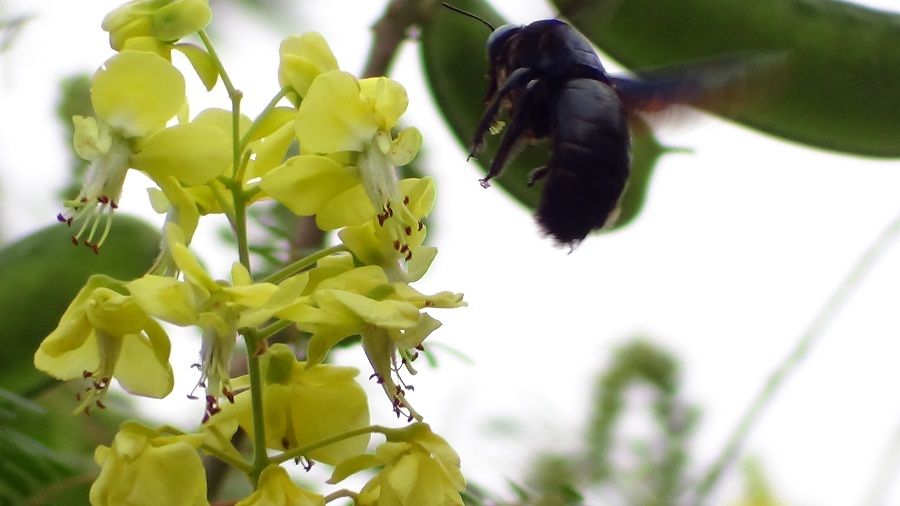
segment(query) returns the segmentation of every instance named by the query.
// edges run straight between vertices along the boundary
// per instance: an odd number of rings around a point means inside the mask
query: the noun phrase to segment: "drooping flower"
[[[166,243],[173,261],[185,277],[184,281],[165,276],[147,275],[128,283],[128,287],[140,307],[150,315],[180,326],[197,326],[202,329],[201,367],[201,378],[198,384],[206,387],[208,414],[214,414],[218,409],[216,398],[220,395],[231,396],[230,377],[230,362],[236,339],[237,329],[244,327],[254,327],[265,321],[266,315],[260,315],[252,310],[263,307],[278,287],[269,283],[254,283],[246,269],[239,263],[234,264],[232,270],[232,285],[213,279],[206,271],[184,243],[184,237],[177,225],[171,223],[166,225]]]
[[[127,170],[133,168],[144,171],[153,179],[172,177],[187,185],[203,184],[224,172],[230,165],[230,136],[219,129],[197,121],[165,128],[166,122],[185,107],[185,83],[181,73],[170,63],[156,54],[138,51],[124,51],[109,59],[92,78],[91,99],[97,118],[74,117],[75,133],[73,141],[77,154],[91,163],[78,196],[64,203],[68,210],[58,216],[59,220],[79,227],[72,239],[77,244],[80,240],[97,251],[109,233],[112,213],[117,207]]]
[[[102,400],[113,377],[127,390],[133,394],[157,398],[165,397],[173,388],[173,373],[169,363],[170,343],[166,332],[141,309],[127,290],[125,283],[103,275],[94,275],[87,282],[64,313],[56,329],[46,337],[35,354],[34,361],[37,368],[62,380],[85,378],[90,380],[91,386],[82,396],[82,402],[76,411],[83,411],[95,404],[103,408]]]
[[[91,506],[151,506],[166,505],[205,506],[209,504],[206,498],[206,474],[197,450],[202,442],[201,434],[175,435],[165,435],[158,431],[133,422],[125,422],[120,428],[111,447],[99,446],[95,452],[94,459],[102,468],[90,491]]]
[[[324,364],[307,367],[306,363],[297,361],[292,351],[284,344],[279,343],[272,346],[261,358],[264,381],[263,392],[267,447],[284,450],[303,447],[369,425],[369,415],[367,399],[364,391],[354,379],[359,373],[358,369]],[[207,422],[208,426],[227,426],[234,419],[252,437],[254,431],[250,392],[244,391],[235,396],[233,404],[228,404]],[[310,452],[306,457],[313,460],[334,464],[350,456],[363,453],[370,439],[367,433],[338,441]],[[246,376],[234,380],[235,385],[246,385],[249,381]]]
[[[300,487],[293,482],[285,469],[276,465],[270,465],[264,469],[260,475],[256,490],[248,497],[238,502],[235,506],[325,506],[325,500],[323,496]]]
[[[388,440],[377,448],[374,458],[361,458],[349,459],[337,466],[329,482],[335,483],[360,470],[375,465],[383,465],[382,469],[362,488],[357,499],[357,504],[364,506],[417,506],[422,505],[455,506],[464,504],[459,493],[465,489],[466,483],[460,469],[460,458],[444,439],[433,433],[427,424],[417,423],[388,434]]]

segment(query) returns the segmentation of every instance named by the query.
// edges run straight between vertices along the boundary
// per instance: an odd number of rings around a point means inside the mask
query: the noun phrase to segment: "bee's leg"
[[[534,80],[528,83],[518,99],[514,114],[502,138],[487,175],[480,180],[482,186],[486,188],[489,186],[489,180],[497,176],[502,172],[507,160],[517,147],[521,147],[520,139],[527,129],[531,106],[534,98],[541,93],[538,80]]]
[[[477,152],[482,148],[483,144],[484,136],[490,127],[498,113],[503,98],[515,89],[525,86],[533,78],[535,74],[531,69],[525,68],[519,68],[514,71],[504,82],[493,98],[488,104],[479,122],[474,134],[469,155],[467,160],[476,156]]]
[[[530,187],[547,176],[550,170],[549,166],[543,166],[535,169],[530,173],[527,182],[527,187]]]

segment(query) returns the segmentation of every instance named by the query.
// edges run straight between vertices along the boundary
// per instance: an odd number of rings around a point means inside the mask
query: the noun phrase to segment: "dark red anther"
[[[409,204],[410,200],[409,196],[404,196],[403,203],[405,205]]]
[[[99,399],[95,401],[96,406],[101,409],[106,409],[106,407]]]
[[[418,222],[418,229],[416,230],[420,231],[422,230],[424,226],[422,222]]]
[[[290,444],[289,440],[285,437],[281,439],[282,448],[285,450],[289,449],[290,445]]]
[[[223,387],[222,390],[223,395],[228,399],[229,403],[233,404],[234,402],[234,398],[235,394],[234,392],[227,389],[227,388]]]
[[[379,224],[379,226],[383,226],[387,218],[387,215],[385,214],[378,214],[377,217]]]
[[[85,370],[84,370],[82,374],[83,378],[89,378],[93,376],[93,374],[91,371]]]
[[[415,349],[420,351],[424,351],[425,349],[423,344],[418,344],[420,345],[415,346]]]
[[[78,246],[79,245],[79,241],[76,236],[72,236],[71,235],[70,240],[74,246]]]
[[[394,249],[399,251],[401,246],[399,240],[395,240],[393,243],[393,245]]]
[[[92,244],[85,243],[93,252],[95,255],[99,255],[99,247],[96,243]]]
[[[408,250],[409,252],[409,247],[407,244],[403,244],[400,250],[398,250],[402,253],[406,253]]]
[[[91,407],[90,406],[86,406],[84,410],[84,414],[87,416],[90,416],[90,411]]]
[[[404,231],[407,236],[411,236],[412,234],[412,228],[408,226],[404,229]]]
[[[406,261],[410,261],[411,260],[413,255],[411,250],[409,251],[408,251],[406,256],[405,259]]]
[[[76,392],[75,397],[77,401],[81,401],[82,400],[82,396],[80,392]]]
[[[104,205],[109,203],[109,198],[106,196],[100,195],[97,199],[100,204],[104,204]]]
[[[81,203],[87,203],[88,201],[87,197],[82,197],[80,200]]]
[[[113,209],[118,209],[118,205],[117,202],[113,201],[110,201],[110,207]]]

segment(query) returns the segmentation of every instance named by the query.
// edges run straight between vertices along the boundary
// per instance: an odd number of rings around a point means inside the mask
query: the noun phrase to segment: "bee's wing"
[[[772,55],[742,56],[731,56],[667,67],[638,71],[635,77],[610,76],[610,80],[627,113],[638,112],[652,115],[664,111],[668,117],[678,113],[678,108],[672,106],[686,106],[703,109],[724,116],[735,116],[775,88],[785,73],[787,56],[780,53]]]

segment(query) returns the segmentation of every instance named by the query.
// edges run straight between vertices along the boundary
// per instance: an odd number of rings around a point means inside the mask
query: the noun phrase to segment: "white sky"
[[[623,232],[589,238],[571,255],[540,238],[530,216],[496,189],[483,190],[476,181],[479,175],[450,137],[421,84],[415,48],[407,43],[393,77],[407,85],[411,98],[406,120],[426,133],[427,165],[438,180],[439,234],[432,238],[442,251],[420,289],[464,291],[470,307],[435,314],[445,325],[433,338],[471,357],[471,365],[444,354],[439,370],[421,366],[412,401],[429,422],[459,450],[468,477],[505,493],[505,478],[521,478],[525,458],[537,449],[578,446],[596,372],[607,363],[612,348],[634,334],[648,335],[682,358],[685,396],[702,407],[702,419],[695,435],[693,471],[706,468],[769,373],[791,348],[826,298],[863,251],[900,210],[897,198],[900,176],[897,162],[846,157],[788,144],[712,118],[658,134],[666,144],[693,148],[694,153],[667,156],[658,166],[643,216]],[[876,265],[772,403],[749,438],[745,454],[759,457],[781,498],[793,505],[861,505],[900,426],[898,353],[900,249],[896,246]],[[111,54],[98,22],[117,2],[55,0],[38,3],[17,0],[0,3],[7,13],[36,14],[11,50],[0,59],[0,231],[8,239],[51,223],[60,207],[54,196],[69,164],[64,140],[53,114],[61,77],[94,69]],[[244,13],[223,9],[215,13],[219,49],[236,84],[245,92],[244,111],[258,111],[276,90],[277,42],[299,28],[287,20],[275,30]],[[326,35],[344,69],[359,71],[368,45],[367,30],[384,3],[334,0],[293,13]],[[188,367],[195,358],[196,340],[176,339],[178,385],[171,399],[150,404],[153,410],[170,409],[183,425],[198,420],[203,407],[180,400],[197,379]],[[146,180],[130,176],[121,208],[154,218],[145,199]],[[214,255],[216,225],[204,227],[198,240],[210,266],[223,276],[231,258]],[[510,20],[523,23],[548,16],[549,9],[535,1],[504,9]],[[192,101],[192,111],[228,104],[221,87]],[[389,407],[373,388],[375,420],[389,420]],[[740,484],[732,473],[716,502],[734,498]],[[519,425],[515,434],[486,430],[500,418]],[[337,361],[367,368],[360,352],[341,353]],[[900,490],[893,488],[883,504],[900,504]]]

